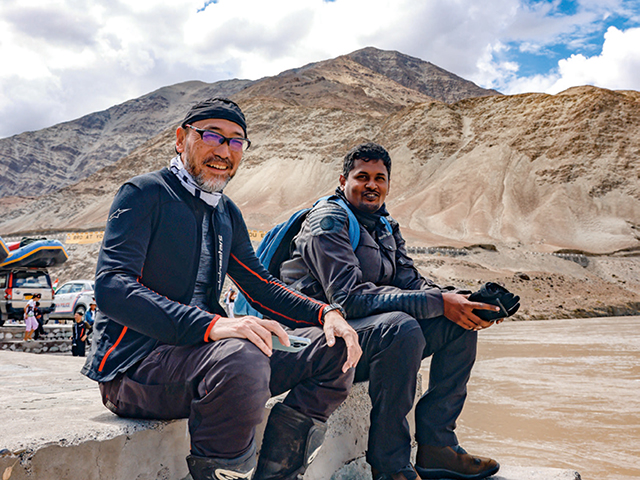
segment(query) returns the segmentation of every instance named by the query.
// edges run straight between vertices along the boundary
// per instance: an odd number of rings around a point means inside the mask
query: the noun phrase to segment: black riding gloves
[[[499,306],[500,312],[476,309],[472,312],[484,321],[493,321],[510,316],[516,313],[521,305],[519,303],[520,297],[510,292],[502,286],[492,282],[487,282],[480,289],[469,296],[469,301],[479,302]]]

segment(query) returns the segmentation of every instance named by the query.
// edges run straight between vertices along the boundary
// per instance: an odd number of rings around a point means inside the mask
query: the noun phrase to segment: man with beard
[[[297,294],[269,275],[256,259],[239,209],[221,191],[237,171],[244,150],[249,147],[245,118],[238,105],[228,99],[214,98],[192,106],[177,131],[176,153],[169,168],[136,177],[123,184],[112,205],[97,266],[95,296],[99,308],[94,327],[96,337],[82,373],[99,382],[104,404],[114,413],[125,417],[167,419],[188,418],[192,449],[187,461],[193,479],[251,478],[260,479],[293,479],[303,472],[322,442],[327,418],[348,395],[355,366],[361,353],[355,331],[345,322],[339,305],[328,305]],[[229,319],[219,301],[226,274],[258,310],[273,320],[250,317]],[[268,397],[291,390],[284,401],[274,407],[269,418],[257,468],[254,435]],[[310,346],[293,353],[273,349],[272,334],[288,347],[288,335],[281,324],[291,329],[289,333],[311,339]]]
[[[421,478],[477,480],[496,473],[500,467],[494,460],[468,455],[458,444],[454,429],[466,397],[466,387],[476,355],[477,331],[493,324],[478,317],[480,310],[494,312],[501,309],[495,306],[468,300],[466,293],[450,287],[442,288],[419,274],[407,252],[398,224],[388,214],[385,205],[390,180],[391,160],[386,150],[378,144],[368,143],[357,146],[346,155],[335,196],[317,203],[307,216],[293,243],[291,258],[280,265],[280,279],[319,301],[334,301],[342,304],[352,325],[358,333],[363,355],[356,369],[355,382],[368,380],[372,406],[367,459],[372,468],[374,480],[413,480]],[[411,438],[406,417],[414,402],[417,376],[422,359],[432,355],[428,390],[417,403],[415,411],[417,450],[416,467],[410,463]],[[349,233],[350,219],[358,222],[359,240],[354,247]]]

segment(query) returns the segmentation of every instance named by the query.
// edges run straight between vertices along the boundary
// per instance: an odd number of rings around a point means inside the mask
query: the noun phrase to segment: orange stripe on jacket
[[[105,355],[100,364],[98,371],[101,372],[103,369],[107,359],[109,356],[121,341],[125,334],[128,329],[128,327],[124,326],[122,331],[119,337],[112,347],[107,351]]]
[[[319,314],[319,322],[322,326],[322,312],[326,306],[326,304],[315,299],[302,295],[295,291],[288,288],[284,285],[278,282],[270,281],[261,276],[239,260],[235,255],[231,254],[231,257],[240,265],[249,272],[255,276],[261,281],[269,285],[274,285],[301,299],[307,299],[312,302],[323,306]],[[247,294],[247,292],[240,287],[236,281],[232,279],[234,282],[246,297],[263,308],[280,316],[297,323],[304,323],[312,325],[312,323],[294,319],[286,316],[269,308],[257,301]]]

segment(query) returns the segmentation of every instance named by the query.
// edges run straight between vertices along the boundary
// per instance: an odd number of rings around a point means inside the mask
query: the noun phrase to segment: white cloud
[[[3,0],[0,4],[0,124],[0,137],[43,127],[103,109],[167,85],[190,80],[215,81],[228,78],[258,78],[347,53],[368,46],[397,51],[424,59],[484,86],[511,91],[559,88],[574,82],[614,85],[618,88],[637,88],[637,58],[633,45],[640,43],[630,30],[609,30],[601,55],[569,57],[559,64],[556,72],[542,72],[522,79],[519,64],[509,55],[517,51],[543,54],[558,42],[582,44],[606,15],[638,15],[627,0],[578,0],[577,12],[567,15],[558,11],[559,2],[531,2],[527,0],[495,0],[481,4],[474,0],[458,0],[454,2],[401,0],[270,0],[182,0],[150,0],[98,2],[91,0]]]
[[[543,92],[555,94],[573,86],[590,85],[611,89],[640,90],[640,28],[633,28],[623,31],[611,26],[604,35],[604,43],[600,54],[589,57],[581,54],[575,54],[558,62],[558,68],[550,73],[518,78],[514,76],[505,85],[505,93],[536,92]]]
[[[551,93],[556,93],[572,86],[589,84],[611,89],[629,89],[640,90],[640,28],[634,28],[623,31],[611,26],[604,35],[605,41],[600,55],[589,57],[581,55],[573,55],[566,59],[561,60],[558,65],[559,77],[547,91]]]

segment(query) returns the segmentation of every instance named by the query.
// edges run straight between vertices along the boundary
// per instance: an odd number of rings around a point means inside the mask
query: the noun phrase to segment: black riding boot
[[[272,408],[265,431],[254,480],[295,480],[301,478],[309,464],[316,456],[322,444],[326,430],[326,424],[311,418],[283,404],[279,403]]]
[[[256,465],[256,448],[254,443],[248,452],[239,457],[231,459],[204,457],[189,455],[187,459],[188,468],[193,480],[212,480],[251,479]]]

